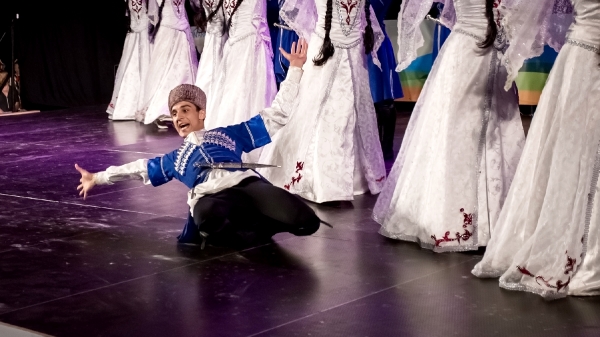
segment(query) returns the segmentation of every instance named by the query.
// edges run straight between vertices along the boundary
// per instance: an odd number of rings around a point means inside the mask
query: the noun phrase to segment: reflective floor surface
[[[481,257],[481,253],[434,254],[413,244],[389,240],[377,234],[378,226],[370,217],[376,196],[360,196],[355,201],[331,206],[313,206],[321,217],[332,224],[334,229],[323,227],[313,236],[300,238],[282,234],[275,236],[275,242],[241,250],[177,245],[176,240],[187,212],[185,187],[177,181],[155,189],[133,182],[98,187],[86,202],[77,197],[78,174],[72,166],[76,163],[92,171],[177,149],[181,141],[173,130],[161,131],[132,122],[110,122],[100,107],[2,118],[0,125],[0,321],[53,336],[438,336],[600,336],[600,298],[571,298],[550,302],[531,294],[506,291],[499,288],[496,280],[478,280],[469,273]],[[396,147],[400,144],[409,115],[399,114]]]

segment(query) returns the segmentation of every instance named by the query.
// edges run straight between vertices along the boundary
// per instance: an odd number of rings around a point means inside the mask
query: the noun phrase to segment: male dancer
[[[315,214],[300,198],[267,182],[254,171],[242,167],[240,155],[270,143],[272,136],[287,123],[299,86],[303,65],[306,61],[307,43],[302,40],[292,46],[291,53],[281,52],[291,65],[289,73],[271,107],[263,110],[260,114],[241,124],[210,130],[204,130],[206,96],[200,88],[187,84],[183,84],[170,91],[169,106],[175,129],[186,140],[179,149],[160,157],[148,160],[144,159],[116,167],[110,167],[105,171],[93,174],[75,165],[82,177],[78,189],[84,199],[95,185],[110,184],[125,179],[140,179],[146,184],[159,186],[173,179],[179,180],[191,189],[187,196],[190,209],[188,221],[178,241],[184,243],[201,243],[203,248],[206,243],[240,241],[247,242],[257,238],[269,238],[278,232],[289,232],[296,235],[310,235],[317,231],[321,221]],[[239,168],[217,169],[218,163],[238,163]]]

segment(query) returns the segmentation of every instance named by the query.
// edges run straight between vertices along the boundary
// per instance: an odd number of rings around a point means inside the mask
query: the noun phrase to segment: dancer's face
[[[173,106],[171,113],[173,124],[179,135],[185,138],[189,133],[202,130],[204,127],[204,120],[206,116],[205,110],[198,108],[194,103],[183,101]]]

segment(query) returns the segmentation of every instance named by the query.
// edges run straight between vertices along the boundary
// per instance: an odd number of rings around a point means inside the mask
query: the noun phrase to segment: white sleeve
[[[268,132],[271,137],[284,126],[287,124],[294,108],[298,94],[300,81],[302,77],[303,72],[302,68],[296,67],[290,67],[285,80],[281,83],[279,92],[277,94],[271,106],[260,112],[262,118]]]
[[[94,175],[96,184],[101,185],[109,185],[119,181],[128,180],[142,180],[145,185],[151,184],[148,174],[147,167],[148,159],[139,159],[139,160],[120,166],[112,166],[101,172],[99,172]]]

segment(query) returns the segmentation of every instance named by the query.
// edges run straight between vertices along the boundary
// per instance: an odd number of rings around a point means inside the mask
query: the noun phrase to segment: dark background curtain
[[[80,1],[70,0],[51,1],[45,0],[5,0],[0,3],[0,37],[6,31],[7,35],[0,44],[0,59],[10,67],[10,19],[16,13],[20,13],[20,19],[16,21],[16,52],[21,74],[21,88],[24,107],[29,109],[36,108],[49,109],[63,107],[72,107],[108,103],[111,97],[116,67],[120,59],[129,19],[125,16],[126,4],[123,0]]]
[[[6,31],[6,35],[0,43],[0,59],[10,68],[10,19],[18,12],[21,18],[16,22],[16,56],[19,61],[21,76],[21,95],[25,109],[48,109],[103,104],[108,104],[111,98],[116,68],[120,59],[129,21],[125,15],[127,6],[125,0],[0,0],[0,38]],[[396,19],[401,0],[393,0],[387,19]]]

